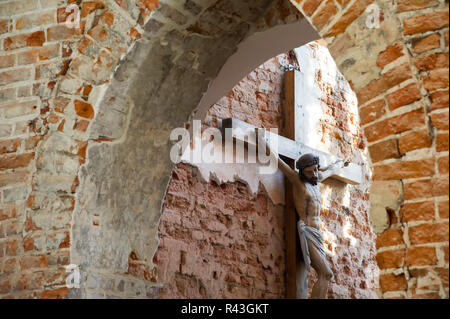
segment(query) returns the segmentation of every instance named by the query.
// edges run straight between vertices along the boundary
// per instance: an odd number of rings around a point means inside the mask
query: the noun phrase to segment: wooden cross
[[[278,142],[278,154],[285,157],[287,162],[293,169],[295,166],[295,162],[302,154],[311,153],[319,157],[321,166],[326,166],[337,161],[337,157],[327,153],[312,148],[300,142],[296,141],[295,105],[296,89],[295,77],[298,76],[298,71],[289,71],[285,73],[285,95],[286,99],[284,117],[284,127],[282,131],[283,136],[279,135],[274,136]],[[291,184],[286,179],[285,186],[285,229],[286,251],[286,297],[292,299],[296,298],[296,248],[297,244],[296,237],[297,231],[296,226],[297,222]],[[241,141],[256,145],[257,143],[254,134],[256,127],[236,119],[230,118],[222,121],[222,129],[231,128],[233,137]],[[349,184],[357,185],[362,183],[363,179],[362,167],[352,163],[341,169],[330,177]],[[270,145],[270,134],[274,134],[267,131],[266,136],[266,142]]]

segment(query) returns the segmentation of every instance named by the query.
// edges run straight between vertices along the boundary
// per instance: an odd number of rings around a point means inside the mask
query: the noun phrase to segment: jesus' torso
[[[309,183],[304,183],[300,182],[293,184],[293,198],[297,213],[299,214],[300,220],[303,220],[306,225],[313,227],[320,230],[320,223],[321,201],[320,189],[319,184],[315,186]]]

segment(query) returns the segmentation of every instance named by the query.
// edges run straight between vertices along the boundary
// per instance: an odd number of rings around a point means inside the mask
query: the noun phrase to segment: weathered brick
[[[387,159],[400,157],[400,156],[397,143],[397,139],[390,139],[370,146],[369,149],[372,161],[375,162],[381,161]]]
[[[404,265],[405,257],[405,250],[387,250],[389,251],[378,252],[376,258],[380,269],[395,268],[401,267]]]
[[[442,90],[444,91],[439,91],[432,93],[430,97],[432,102],[430,106],[430,111],[442,108],[448,108],[449,106],[449,90]]]
[[[406,290],[407,288],[407,282],[404,274],[399,275],[389,274],[382,274],[379,279],[380,283],[380,287],[382,292],[393,291],[397,291]]]
[[[28,171],[20,170],[15,170],[14,172],[2,173],[0,173],[0,188],[6,186],[12,186],[16,184],[21,184],[25,182],[29,174],[29,172]]]
[[[409,228],[409,237],[412,245],[429,243],[436,242],[443,242],[448,241],[449,237],[449,226],[448,222],[441,222],[443,223],[421,224],[423,225],[414,226]]]
[[[48,13],[37,14],[35,13],[23,16],[22,16],[16,20],[16,30],[30,29],[34,27],[46,25],[51,24],[55,22],[54,16],[54,12],[46,12]]]
[[[408,18],[403,21],[403,30],[405,35],[410,35],[440,29],[449,25],[449,11],[439,11],[437,12],[433,12],[420,16]]]
[[[402,229],[398,228],[390,228],[388,229],[387,229],[381,234],[377,236],[376,244],[377,248],[392,246],[400,245],[404,244],[403,239],[403,233]]]
[[[16,82],[30,80],[32,80],[32,69],[28,68],[21,68],[23,69],[18,69],[0,72],[0,85],[10,84]]]
[[[66,287],[62,287],[64,288],[51,289],[45,290],[41,293],[40,298],[43,299],[66,299],[68,294],[68,288]]]
[[[438,209],[440,218],[444,219],[448,219],[449,217],[449,201],[447,200],[448,201],[443,201],[438,203]]]
[[[439,2],[438,0],[397,0],[397,11],[399,12],[403,12],[422,9],[434,6],[440,3]]]
[[[5,38],[4,41],[4,49],[7,50],[12,50],[16,49],[30,46],[32,47],[37,46],[41,46],[44,44],[45,40],[45,35],[44,31],[38,31],[28,34],[22,34],[10,37]]]
[[[429,91],[434,91],[438,89],[448,88],[449,86],[449,69],[447,68],[445,69],[439,69],[430,71],[429,74],[424,75],[423,77],[423,81],[425,89]]]
[[[101,1],[86,1],[82,3],[81,17],[83,18],[90,14],[92,12],[104,8],[104,3]]]
[[[436,251],[435,247],[411,247],[407,249],[406,258],[406,266],[416,266],[435,265],[437,262],[437,258]]]
[[[0,170],[10,169],[14,168],[26,167],[34,157],[34,153],[25,153],[27,154],[13,155],[0,155]]]
[[[64,23],[63,25],[58,25],[47,29],[47,37],[48,41],[55,41],[66,40],[75,38],[83,33],[83,29],[81,28],[67,28]]]
[[[378,100],[364,107],[360,108],[359,113],[361,120],[361,124],[363,125],[371,122],[377,119],[378,119],[385,114],[385,106],[386,104],[384,100]]]
[[[367,86],[358,90],[357,93],[358,100],[361,105],[381,94],[388,90],[388,89],[397,85],[411,78],[412,74],[409,64],[405,63],[389,71],[382,75],[380,79],[376,79],[371,81]]]
[[[75,100],[74,103],[76,114],[80,116],[85,118],[92,119],[94,116],[94,111],[93,107],[89,104],[85,102],[77,100]]]
[[[438,133],[436,137],[436,150],[439,152],[448,151],[449,149],[449,133],[448,131],[444,133]]]
[[[15,101],[2,105],[4,106],[0,106],[0,118],[9,119],[15,118],[36,113],[37,107],[37,101],[19,102]]]
[[[448,52],[444,52],[442,53],[433,53],[426,55],[420,55],[420,56],[416,58],[415,63],[416,67],[421,71],[426,71],[443,68],[448,68],[449,66],[449,54]]]
[[[371,125],[364,128],[364,132],[366,137],[369,142],[372,142],[394,134],[401,133],[409,130],[423,127],[426,123],[425,113],[423,109],[421,108],[416,110],[393,117]]]
[[[307,16],[311,16],[315,11],[318,7],[322,1],[323,0],[306,0],[303,5],[302,8],[304,12]]]
[[[449,114],[448,109],[446,112],[434,113],[431,114],[430,117],[432,124],[436,129],[441,130],[448,130],[449,128]]]
[[[400,214],[402,222],[421,221],[433,220],[435,216],[435,207],[433,201],[427,201],[425,202],[421,202],[404,204],[400,210]]]
[[[413,42],[413,48],[414,52],[419,54],[433,49],[440,48],[440,39],[441,37],[439,33],[435,33],[430,35],[423,38],[417,39]]]
[[[368,6],[374,2],[374,0],[362,0],[360,1],[356,1],[352,6],[347,8],[346,12],[343,15],[330,29],[324,37],[330,37],[335,36],[339,34],[344,33],[348,26],[355,21],[358,17],[362,15]]]
[[[13,139],[9,140],[6,140],[0,141],[0,154],[11,153],[15,153],[20,145],[21,145],[22,141],[21,139]]]
[[[381,52],[378,57],[377,62],[377,66],[381,68],[383,68],[388,64],[394,61],[400,57],[404,55],[403,50],[403,44],[399,42],[387,47],[387,49]]]
[[[14,0],[16,1],[5,3],[0,3],[0,10],[1,16],[5,16],[6,17],[19,14],[24,13],[28,11],[32,11],[38,8],[39,4],[38,5],[38,0]]]
[[[442,174],[449,174],[449,156],[447,155],[448,156],[443,156],[438,158],[438,165],[439,173]]]
[[[388,164],[382,165],[378,165],[374,166],[374,180],[394,180],[412,178],[424,177],[429,176],[433,176],[435,172],[433,159],[426,159],[428,160],[408,161],[404,161]]]
[[[414,102],[420,99],[421,95],[419,87],[417,83],[413,83],[406,86],[392,93],[387,95],[387,99],[389,106],[389,110],[393,110],[400,107]]]
[[[314,26],[319,30],[321,30],[336,14],[338,10],[333,0],[327,0],[326,4],[324,5],[314,17],[312,21]]]
[[[15,62],[16,55],[12,54],[7,55],[1,56],[0,57],[0,68],[5,68],[14,66]]]
[[[433,142],[432,138],[429,133],[427,128],[423,130],[415,131],[408,132],[399,138],[399,148],[400,154],[404,154],[411,151],[418,149],[431,147]]]

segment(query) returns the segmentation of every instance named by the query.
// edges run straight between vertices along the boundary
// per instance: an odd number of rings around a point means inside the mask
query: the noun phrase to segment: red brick
[[[50,290],[46,290],[41,293],[40,298],[43,299],[63,299],[67,298],[68,290],[68,288],[64,287],[65,288],[61,288]]]
[[[420,99],[421,97],[420,89],[417,83],[412,83],[388,95],[387,94],[387,99],[389,106],[389,110],[393,110],[400,107],[414,102]]]
[[[314,17],[312,21],[313,25],[319,30],[321,30],[336,14],[338,9],[337,8],[334,2],[334,0],[327,0],[326,4],[324,5]]]
[[[387,250],[389,251],[378,252],[376,257],[378,265],[380,269],[395,268],[401,267],[404,265],[405,257],[405,251],[403,250]]]
[[[434,113],[430,115],[430,118],[433,125],[436,129],[441,130],[448,130],[449,128],[449,114],[448,109],[447,111],[438,113]]]
[[[440,48],[440,39],[441,37],[439,33],[435,33],[430,35],[423,38],[418,39],[413,42],[413,48],[414,52],[419,54],[433,49]]]
[[[436,248],[432,247],[411,247],[407,249],[406,258],[406,266],[416,266],[435,265],[437,262]]]
[[[449,90],[443,90],[445,91],[440,91],[432,93],[430,97],[432,102],[430,106],[430,111],[443,108],[448,108],[449,106]]]
[[[448,196],[449,194],[449,180],[448,176],[441,177],[439,176],[440,177],[435,177],[432,184],[432,192],[433,196]]]
[[[415,64],[419,71],[426,71],[443,68],[448,68],[449,66],[449,54],[448,52],[444,52],[442,53],[433,53],[426,55],[421,55],[415,59]]]
[[[433,159],[427,159],[429,160],[407,161],[397,162],[389,164],[382,165],[378,165],[374,166],[374,180],[395,180],[413,178],[424,177],[429,176],[433,176],[435,172]]]
[[[440,2],[437,0],[397,0],[397,11],[399,12],[403,12],[422,9],[437,5]]]
[[[14,168],[26,167],[34,157],[34,153],[26,153],[28,154],[12,155],[1,155],[0,158],[0,170],[10,169]]]
[[[0,280],[0,294],[5,294],[9,293],[11,289],[11,285],[9,279],[7,278]]]
[[[38,31],[28,34],[23,34],[5,38],[4,43],[4,50],[12,50],[29,46],[42,46],[45,41],[45,33],[42,31]]]
[[[409,228],[409,236],[411,244],[415,245],[416,244],[422,244],[436,242],[444,242],[449,240],[449,226],[447,221],[442,223],[422,224],[423,225],[414,226]]]
[[[448,219],[449,217],[449,201],[447,200],[448,201],[443,201],[438,203],[438,207],[439,213],[440,218],[444,219]]]
[[[439,152],[448,151],[449,149],[449,133],[448,131],[444,133],[438,133],[436,137],[436,150]]]
[[[400,154],[404,154],[411,151],[423,148],[428,148],[432,146],[433,141],[427,129],[423,130],[407,132],[404,136],[403,134],[399,139],[399,146]]]
[[[383,93],[389,89],[411,78],[412,74],[410,66],[407,62],[389,71],[382,75],[380,79],[376,79],[371,81],[367,86],[358,90],[357,93],[358,100],[361,105]]]
[[[361,120],[361,124],[363,125],[371,122],[377,119],[378,119],[385,114],[385,107],[386,103],[382,100],[378,100],[364,107],[360,108],[359,112]]]
[[[449,174],[449,156],[447,155],[448,156],[443,156],[439,158],[438,159],[438,163],[439,173],[442,174]]]
[[[103,9],[104,7],[104,6],[103,2],[99,1],[86,1],[82,3],[81,17],[83,18],[90,14],[92,12],[96,10]]]
[[[393,274],[381,274],[379,278],[381,291],[383,292],[392,291],[398,291],[407,290],[407,282],[404,274],[402,274],[397,276]]]
[[[410,35],[440,29],[449,25],[449,11],[442,11],[440,12],[434,12],[430,13],[420,16],[413,17],[403,20],[403,30],[405,35]]]
[[[77,100],[74,101],[74,102],[76,114],[80,116],[85,118],[92,119],[94,116],[94,111],[93,107],[89,104],[85,102]]]
[[[390,228],[386,230],[381,234],[377,236],[376,244],[377,248],[392,246],[400,245],[404,244],[403,239],[403,233],[402,229],[398,228]]]
[[[390,139],[370,146],[369,149],[372,161],[375,162],[381,161],[387,159],[396,158],[400,157],[400,156],[397,144],[397,139]]]
[[[318,7],[322,1],[323,0],[305,0],[302,8],[304,12],[307,16],[311,16],[315,11]]]
[[[439,69],[430,71],[429,74],[424,75],[423,77],[423,81],[425,89],[429,91],[434,91],[439,89],[448,88],[449,86],[449,69],[447,68],[445,69]]]
[[[387,49],[381,52],[378,57],[377,62],[377,66],[381,68],[383,68],[388,64],[394,61],[400,57],[404,55],[403,50],[403,44],[401,43],[397,43],[395,44],[387,47]]]
[[[400,211],[400,215],[403,222],[420,221],[425,221],[434,219],[435,215],[435,207],[433,201],[425,201],[427,202],[409,203],[403,205]]]
[[[0,20],[0,34],[6,33],[10,32],[10,28],[11,20]]]
[[[424,109],[421,108],[416,110],[393,117],[376,123],[364,128],[364,133],[366,137],[369,142],[373,142],[393,134],[401,133],[412,129],[424,127],[426,123],[425,118],[425,114]]]
[[[339,34],[344,33],[348,26],[360,16],[364,13],[367,7],[376,0],[361,0],[355,2],[352,6],[348,8],[341,18],[333,25],[324,37],[330,37],[335,36]]]

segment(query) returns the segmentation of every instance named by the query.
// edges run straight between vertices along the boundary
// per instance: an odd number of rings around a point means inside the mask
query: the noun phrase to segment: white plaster
[[[285,204],[284,174],[278,169],[275,174],[260,174],[259,171],[263,165],[259,163],[256,156],[247,152],[240,154],[233,151],[233,154],[227,153],[226,144],[222,144],[222,141],[212,141],[214,155],[218,158],[222,159],[221,163],[207,163],[194,161],[193,153],[199,152],[200,143],[195,143],[193,148],[188,146],[181,159],[182,162],[197,167],[202,179],[206,182],[213,180],[219,184],[239,181],[247,184],[250,194],[254,197],[258,192],[260,182],[264,187],[266,193],[275,205],[281,204]],[[233,157],[234,163],[224,163],[225,157]],[[203,140],[201,144],[202,149],[210,142]]]

